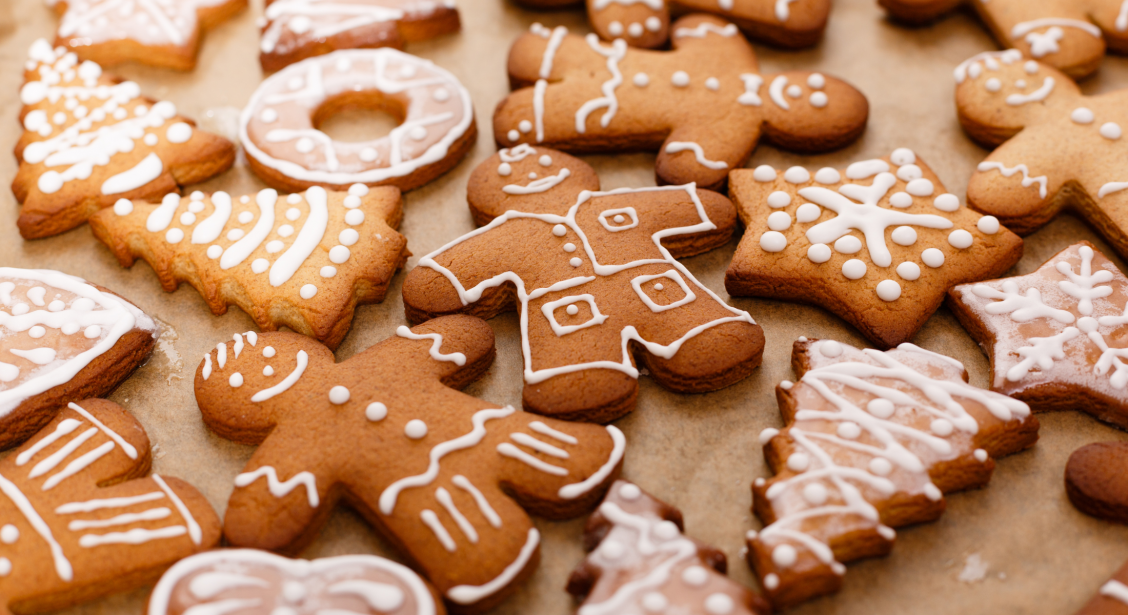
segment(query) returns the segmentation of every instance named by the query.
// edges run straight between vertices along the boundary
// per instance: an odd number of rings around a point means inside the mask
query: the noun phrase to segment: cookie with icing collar
[[[52,46],[42,38],[31,46],[20,99],[23,104],[19,119],[24,131],[14,150],[20,166],[12,183],[13,193],[22,206],[17,224],[24,239],[40,238],[61,233],[83,224],[92,214],[122,198],[156,198],[223,173],[232,166],[235,156],[234,144],[221,137],[197,129],[193,121],[179,115],[174,104],[144,97],[138,84],[104,75],[100,66],[90,61],[80,61],[74,52]]]
[[[90,218],[93,234],[110,249],[123,267],[131,267],[138,257],[148,262],[157,274],[165,291],[173,292],[185,281],[198,289],[214,314],[222,315],[234,304],[251,316],[262,330],[269,331],[285,326],[335,348],[348,333],[357,305],[382,302],[392,278],[410,255],[405,238],[395,230],[402,219],[401,192],[393,187],[368,188],[358,183],[346,192],[330,192],[316,186],[299,194],[279,195],[273,188],[235,198],[222,191],[207,195],[197,191],[186,199],[170,193],[159,203],[124,200]]]
[[[347,501],[402,552],[458,611],[479,612],[495,606],[532,574],[539,560],[540,535],[527,514],[556,519],[573,518],[592,510],[619,472],[626,441],[617,428],[548,420],[458,392],[484,373],[495,357],[493,330],[482,320],[462,315],[438,319],[413,328],[399,327],[393,336],[339,364],[327,348],[307,337],[285,332],[238,335],[207,353],[196,374],[195,393],[205,424],[223,438],[260,446],[237,477],[224,522],[224,534],[231,545],[296,553],[314,538],[338,502]]]
[[[535,28],[518,39],[509,52],[508,69],[511,84],[516,90],[497,106],[493,117],[494,139],[501,148],[523,144],[540,145],[573,153],[657,150],[656,175],[660,184],[697,183],[701,188],[723,189],[729,171],[743,166],[761,137],[782,148],[802,152],[828,151],[855,141],[865,129],[869,105],[862,93],[843,81],[819,73],[792,71],[773,75],[761,73],[752,47],[728,22],[708,15],[691,15],[674,22],[671,52],[629,48],[624,40],[602,43],[597,37],[568,34],[565,29]]]

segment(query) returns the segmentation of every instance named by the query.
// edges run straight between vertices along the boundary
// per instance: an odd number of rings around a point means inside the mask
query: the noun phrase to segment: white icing
[[[577,111],[575,115],[575,126],[578,133],[582,134],[586,132],[587,117],[593,112],[599,109],[607,109],[600,118],[600,125],[606,128],[614,117],[618,109],[618,100],[614,92],[624,81],[618,65],[625,56],[628,48],[626,42],[621,39],[615,39],[609,48],[602,47],[596,34],[588,34],[585,40],[591,49],[607,59],[607,67],[612,76],[599,87],[603,96],[585,102]]]
[[[1048,181],[1046,176],[1031,177],[1029,169],[1025,164],[1020,164],[1008,169],[1003,163],[988,161],[984,161],[979,164],[977,168],[978,172],[985,172],[995,170],[999,171],[1004,177],[1010,177],[1021,171],[1023,177],[1022,182],[1022,187],[1028,187],[1035,184],[1039,184],[1039,194],[1042,199],[1046,198]]]
[[[1034,91],[1027,94],[1019,94],[1015,93],[1007,96],[1006,103],[1012,106],[1017,106],[1033,102],[1042,101],[1046,99],[1053,90],[1055,85],[1055,80],[1051,77],[1047,76],[1040,87]]]
[[[296,356],[296,364],[295,369],[276,385],[260,391],[256,393],[251,397],[251,401],[258,403],[272,398],[291,388],[300,378],[308,365],[308,354],[303,350],[299,350]],[[264,355],[268,357],[273,356],[273,351],[268,356],[264,350]],[[268,347],[267,350],[274,350]]]
[[[245,472],[236,476],[234,483],[236,487],[243,488],[252,484],[262,477],[267,479],[269,492],[275,497],[280,498],[286,496],[301,484],[305,486],[310,507],[316,508],[319,504],[319,495],[317,490],[315,476],[307,471],[299,472],[284,482],[280,480],[274,466],[264,465],[250,472]]]
[[[665,148],[666,153],[673,154],[684,151],[692,151],[698,164],[710,169],[718,170],[725,169],[729,167],[728,163],[721,161],[714,161],[707,159],[702,148],[699,144],[692,142],[679,142],[675,141],[667,144]]]
[[[407,326],[401,326],[396,329],[396,334],[401,337],[411,340],[432,340],[433,342],[429,350],[429,354],[433,360],[440,361],[448,361],[460,366],[466,365],[466,357],[463,353],[457,352],[446,354],[441,352],[442,341],[443,339],[441,334],[435,333],[417,334],[413,332]]]

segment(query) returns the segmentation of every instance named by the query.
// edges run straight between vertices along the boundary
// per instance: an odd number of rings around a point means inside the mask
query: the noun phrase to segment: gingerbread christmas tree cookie
[[[260,446],[236,482],[225,516],[224,534],[231,545],[296,552],[312,540],[342,497],[394,543],[451,603],[468,610],[484,610],[498,603],[534,570],[538,560],[540,535],[525,512],[555,519],[572,518],[592,509],[618,473],[626,442],[618,428],[554,421],[477,399],[456,391],[483,375],[495,356],[493,332],[485,322],[468,316],[450,316],[409,329],[401,326],[394,336],[337,365],[330,350],[307,337],[289,333],[239,334],[205,356],[195,379],[196,397],[207,426],[224,438]]]
[[[940,305],[947,290],[959,283],[999,276],[1020,259],[1023,242],[991,216],[983,216],[962,206],[957,196],[947,193],[935,173],[909,149],[896,149],[890,157],[856,162],[841,171],[828,167],[813,173],[799,166],[781,172],[767,166],[733,171],[729,189],[747,230],[726,274],[725,287],[732,296],[757,296],[816,304],[836,313],[881,347],[890,348],[910,339]]]
[[[1128,349],[1121,340],[1128,318],[1128,279],[1114,264],[1084,241],[1057,254],[1032,274],[959,286],[949,291],[949,306],[991,359],[992,389],[1027,402],[1036,411],[1078,409],[1123,428],[1128,427]]]
[[[232,142],[196,128],[191,120],[181,117],[172,103],[144,98],[138,84],[104,75],[100,66],[90,61],[81,62],[75,54],[41,39],[31,46],[20,98],[23,104],[19,122],[25,130],[14,150],[20,166],[11,187],[22,206],[18,222],[21,234],[27,239],[52,236],[80,225],[99,209],[109,207],[122,198],[158,198],[183,186],[204,181],[229,169],[236,158]]]
[[[862,350],[831,340],[800,340],[793,346],[792,363],[799,380],[781,382],[776,392],[785,427],[761,433],[765,456],[776,476],[753,484],[754,511],[766,527],[748,533],[748,557],[772,605],[781,609],[839,589],[846,569],[843,562],[888,554],[893,546],[896,527],[935,520],[945,511],[944,493],[985,486],[994,468],[993,459],[1029,448],[1038,440],[1038,423],[1025,403],[967,384],[968,373],[957,360],[906,343],[891,351]]]
[[[166,291],[175,291],[182,281],[193,285],[202,293],[213,313],[223,315],[230,304],[240,306],[264,331],[286,326],[335,348],[348,332],[357,305],[381,302],[393,275],[409,257],[405,238],[395,230],[402,218],[401,196],[397,188],[356,185],[347,193],[311,188],[303,193],[283,196],[271,189],[235,198],[221,191],[208,196],[198,191],[186,199],[170,193],[159,203],[123,200],[95,215],[90,222],[94,233],[127,268],[141,257],[153,267]]]
[[[516,41],[509,54],[508,68],[511,84],[520,88],[499,104],[494,115],[494,137],[501,148],[531,143],[574,153],[657,150],[656,174],[660,184],[697,183],[701,188],[722,189],[729,171],[743,166],[761,137],[784,149],[804,152],[825,151],[846,145],[862,135],[868,116],[868,102],[860,92],[843,81],[818,73],[795,71],[777,74],[761,74],[752,46],[726,21],[707,15],[690,15],[672,24],[672,51],[656,51],[629,48],[622,39],[606,44],[593,34],[586,37],[536,26]]]

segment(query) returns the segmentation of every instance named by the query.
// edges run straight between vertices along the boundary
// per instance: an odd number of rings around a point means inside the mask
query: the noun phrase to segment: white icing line
[[[769,87],[769,97],[777,106],[784,110],[790,110],[789,104],[784,96],[783,92],[788,83],[787,76],[779,75],[773,79]]]
[[[523,451],[512,444],[506,442],[498,445],[496,450],[503,456],[515,459],[524,463],[537,470],[551,475],[560,476],[567,476],[569,471],[565,468],[547,463],[532,455]]]
[[[60,438],[65,435],[69,434],[82,425],[82,422],[75,419],[68,418],[59,423],[54,432],[40,440],[26,450],[20,453],[16,458],[16,465],[20,467],[24,465],[45,448],[56,442]]]
[[[625,56],[628,48],[626,42],[622,39],[617,39],[613,41],[610,48],[604,48],[595,34],[588,34],[586,40],[589,46],[597,53],[607,59],[607,68],[613,77],[601,85],[602,97],[585,102],[575,114],[576,131],[581,134],[586,133],[586,124],[588,116],[593,112],[602,108],[607,109],[600,119],[600,125],[606,129],[618,110],[618,101],[614,91],[622,84],[623,80],[618,64]]]
[[[151,492],[143,495],[126,497],[102,499],[94,499],[82,502],[75,502],[62,505],[55,509],[55,514],[72,514],[88,512],[108,508],[120,508],[157,500],[164,498],[165,494],[161,492]]]
[[[405,326],[399,326],[396,331],[397,336],[412,340],[434,340],[429,350],[430,357],[437,361],[447,361],[452,362],[461,367],[465,365],[466,361],[466,357],[463,353],[457,352],[446,354],[441,353],[441,347],[443,339],[442,335],[437,333],[420,334],[416,334]]]
[[[510,184],[503,187],[502,191],[507,194],[516,195],[525,195],[545,192],[564,181],[571,174],[570,170],[564,167],[557,175],[552,175],[535,180],[526,185]]]
[[[54,537],[49,526],[38,513],[28,499],[15,484],[0,474],[0,489],[16,506],[25,517],[33,528],[48,544],[55,566],[56,572],[61,579],[68,582],[73,580],[73,569],[69,561],[66,557],[60,545]]]
[[[529,424],[529,428],[536,432],[543,434],[568,444],[575,445],[579,443],[578,439],[570,435],[554,429],[548,426],[544,423],[540,421],[534,421]]]
[[[186,523],[190,537],[196,545],[202,544],[202,532],[201,528],[189,509],[161,476],[154,474],[151,477],[172,502]]]
[[[251,397],[251,401],[257,403],[270,399],[284,392],[293,386],[300,378],[303,374],[308,364],[308,355],[303,349],[297,352],[296,363],[296,367],[289,375],[275,386],[259,391]]]
[[[284,482],[280,481],[275,468],[265,464],[255,470],[237,475],[234,482],[235,486],[242,488],[249,486],[263,476],[267,479],[269,492],[277,498],[285,497],[299,485],[305,486],[310,507],[316,508],[319,504],[319,495],[317,491],[315,478],[313,474],[307,471],[299,472]]]
[[[470,494],[474,499],[482,514],[493,527],[498,528],[502,527],[502,521],[500,517],[490,504],[483,494],[463,475],[455,475],[452,480],[453,484]]]
[[[1061,26],[1079,29],[1087,33],[1096,38],[1101,38],[1101,30],[1089,22],[1071,19],[1057,18],[1043,18],[1019,23],[1014,26],[1011,31],[1011,35],[1012,39],[1020,39],[1025,35],[1037,29],[1049,26]]]
[[[1028,94],[1019,94],[1015,93],[1007,96],[1006,103],[1012,106],[1018,106],[1032,102],[1036,102],[1045,100],[1053,90],[1056,81],[1051,77],[1047,76],[1044,80],[1043,85],[1036,90]]]
[[[436,491],[436,499],[451,516],[455,521],[457,525],[471,543],[478,543],[479,538],[478,534],[472,525],[456,506],[450,493],[444,487],[439,487]]]
[[[109,437],[114,440],[131,459],[138,459],[138,454],[137,450],[118,434],[109,428],[85,409],[74,403],[69,403],[69,407],[82,415]]]
[[[706,158],[702,146],[694,142],[669,142],[664,150],[669,154],[673,154],[684,151],[693,151],[696,161],[701,165],[711,169],[718,170],[725,169],[729,167],[728,163],[721,161],[713,161]]]
[[[177,525],[153,530],[138,528],[132,529],[125,532],[113,532],[105,534],[90,534],[84,535],[78,540],[81,547],[88,548],[110,544],[128,544],[133,545],[146,543],[152,540],[171,538],[183,535],[187,533],[186,527]]]
[[[456,552],[456,544],[446,529],[438,518],[435,512],[429,509],[425,509],[420,512],[420,517],[422,521],[433,533],[445,549],[449,552]]]
[[[977,170],[981,172],[985,172],[993,170],[997,170],[1005,177],[1010,177],[1019,172],[1023,174],[1022,187],[1028,187],[1036,183],[1040,184],[1039,193],[1041,198],[1046,198],[1048,189],[1048,180],[1046,176],[1031,177],[1028,167],[1024,164],[1020,164],[1010,168],[998,162],[984,161],[978,165]]]
[[[539,532],[534,528],[529,528],[527,540],[516,560],[511,563],[500,575],[486,584],[478,586],[464,585],[456,586],[447,591],[447,598],[458,604],[472,604],[498,592],[511,582],[526,566],[537,549],[539,542]]]
[[[607,462],[596,472],[582,482],[563,486],[558,492],[559,497],[566,499],[574,499],[585,494],[605,481],[618,465],[622,458],[625,448],[626,440],[622,432],[614,426],[606,426],[614,444],[613,450]]]
[[[114,442],[109,441],[77,458],[70,463],[62,470],[45,481],[42,487],[44,491],[49,490],[56,486],[62,481],[76,474],[84,469],[113,450],[115,446]]]
[[[147,510],[140,513],[126,513],[107,519],[97,519],[93,520],[81,519],[70,521],[67,529],[71,531],[79,531],[89,529],[96,529],[129,524],[137,522],[163,519],[171,516],[171,510],[165,507],[160,507]]]

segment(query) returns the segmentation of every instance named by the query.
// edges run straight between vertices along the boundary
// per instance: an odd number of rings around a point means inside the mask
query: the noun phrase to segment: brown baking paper
[[[1068,454],[1087,442],[1128,439],[1127,435],[1076,412],[1040,416],[1043,438],[1032,450],[1001,460],[988,489],[949,496],[949,509],[939,522],[900,530],[891,556],[848,565],[843,592],[796,608],[797,614],[1067,614],[1077,610],[1128,557],[1128,529],[1092,519],[1075,511],[1065,498],[1062,475]],[[821,309],[765,300],[731,299],[730,303],[752,313],[768,337],[763,366],[743,383],[706,395],[672,395],[643,376],[636,412],[617,423],[629,439],[623,475],[685,513],[687,534],[726,551],[732,578],[755,587],[752,575],[741,556],[745,531],[760,527],[750,512],[750,482],[768,474],[757,437],[763,428],[781,426],[773,389],[780,380],[794,377],[789,364],[792,341],[799,335],[865,345],[854,329]],[[749,165],[842,167],[855,160],[886,155],[897,147],[910,147],[936,171],[949,191],[962,197],[971,172],[987,152],[969,141],[957,124],[953,100],[955,65],[974,54],[997,46],[975,19],[962,13],[920,30],[891,24],[873,0],[837,0],[824,43],[809,51],[787,52],[756,46],[765,70],[811,69],[846,78],[868,95],[872,123],[859,143],[834,154],[804,157],[760,146]],[[203,425],[193,396],[192,379],[203,354],[218,342],[255,326],[237,307],[217,318],[190,286],[166,294],[145,262],[123,270],[85,226],[54,238],[25,242],[16,231],[17,204],[8,189],[0,189],[0,266],[61,269],[117,291],[166,324],[154,357],[111,396],[141,420],[154,444],[154,470],[193,482],[222,514],[235,477],[254,450],[211,435]],[[505,68],[508,45],[534,21],[589,32],[581,11],[532,13],[501,0],[461,0],[463,32],[409,47],[408,51],[434,61],[459,76],[474,98],[480,135],[476,148],[459,167],[426,187],[407,194],[402,231],[417,258],[474,228],[465,200],[465,185],[473,167],[494,152],[490,113],[508,91]],[[196,71],[184,74],[130,65],[110,70],[139,82],[146,94],[171,101],[204,128],[234,137],[238,112],[262,78],[257,59],[259,0],[250,10],[207,34]],[[0,0],[0,148],[10,151],[20,134],[18,94],[28,47],[39,37],[53,38],[57,19],[41,0]],[[570,570],[581,561],[582,519],[563,523],[537,521],[544,538],[539,572],[495,613],[550,615],[570,613],[575,605],[563,589]],[[521,358],[516,316],[511,314],[492,319],[499,350],[496,364],[468,393],[502,404],[521,404]],[[950,314],[942,308],[913,340],[921,346],[957,358],[967,366],[974,385],[987,385],[987,359]],[[384,304],[362,307],[336,357],[343,360],[389,336],[405,321],[400,294],[403,274],[396,276]],[[342,507],[303,557],[352,553],[397,554],[354,514]],[[1086,238],[1112,257],[1107,245],[1077,218],[1064,214],[1027,240],[1025,256],[1012,273],[1025,274],[1074,241]],[[588,157],[608,188],[654,185],[652,154]],[[736,237],[728,246],[684,262],[703,283],[724,297],[723,274],[736,246]],[[139,614],[143,609],[148,588],[75,607],[73,613]],[[1128,60],[1110,55],[1097,75],[1081,86],[1089,95],[1128,86]],[[240,161],[234,170],[194,189],[243,193],[264,187]],[[328,132],[348,136],[359,115],[329,121]],[[0,156],[0,176],[6,184],[17,170],[12,156]],[[386,121],[360,127],[369,136],[392,125]]]

